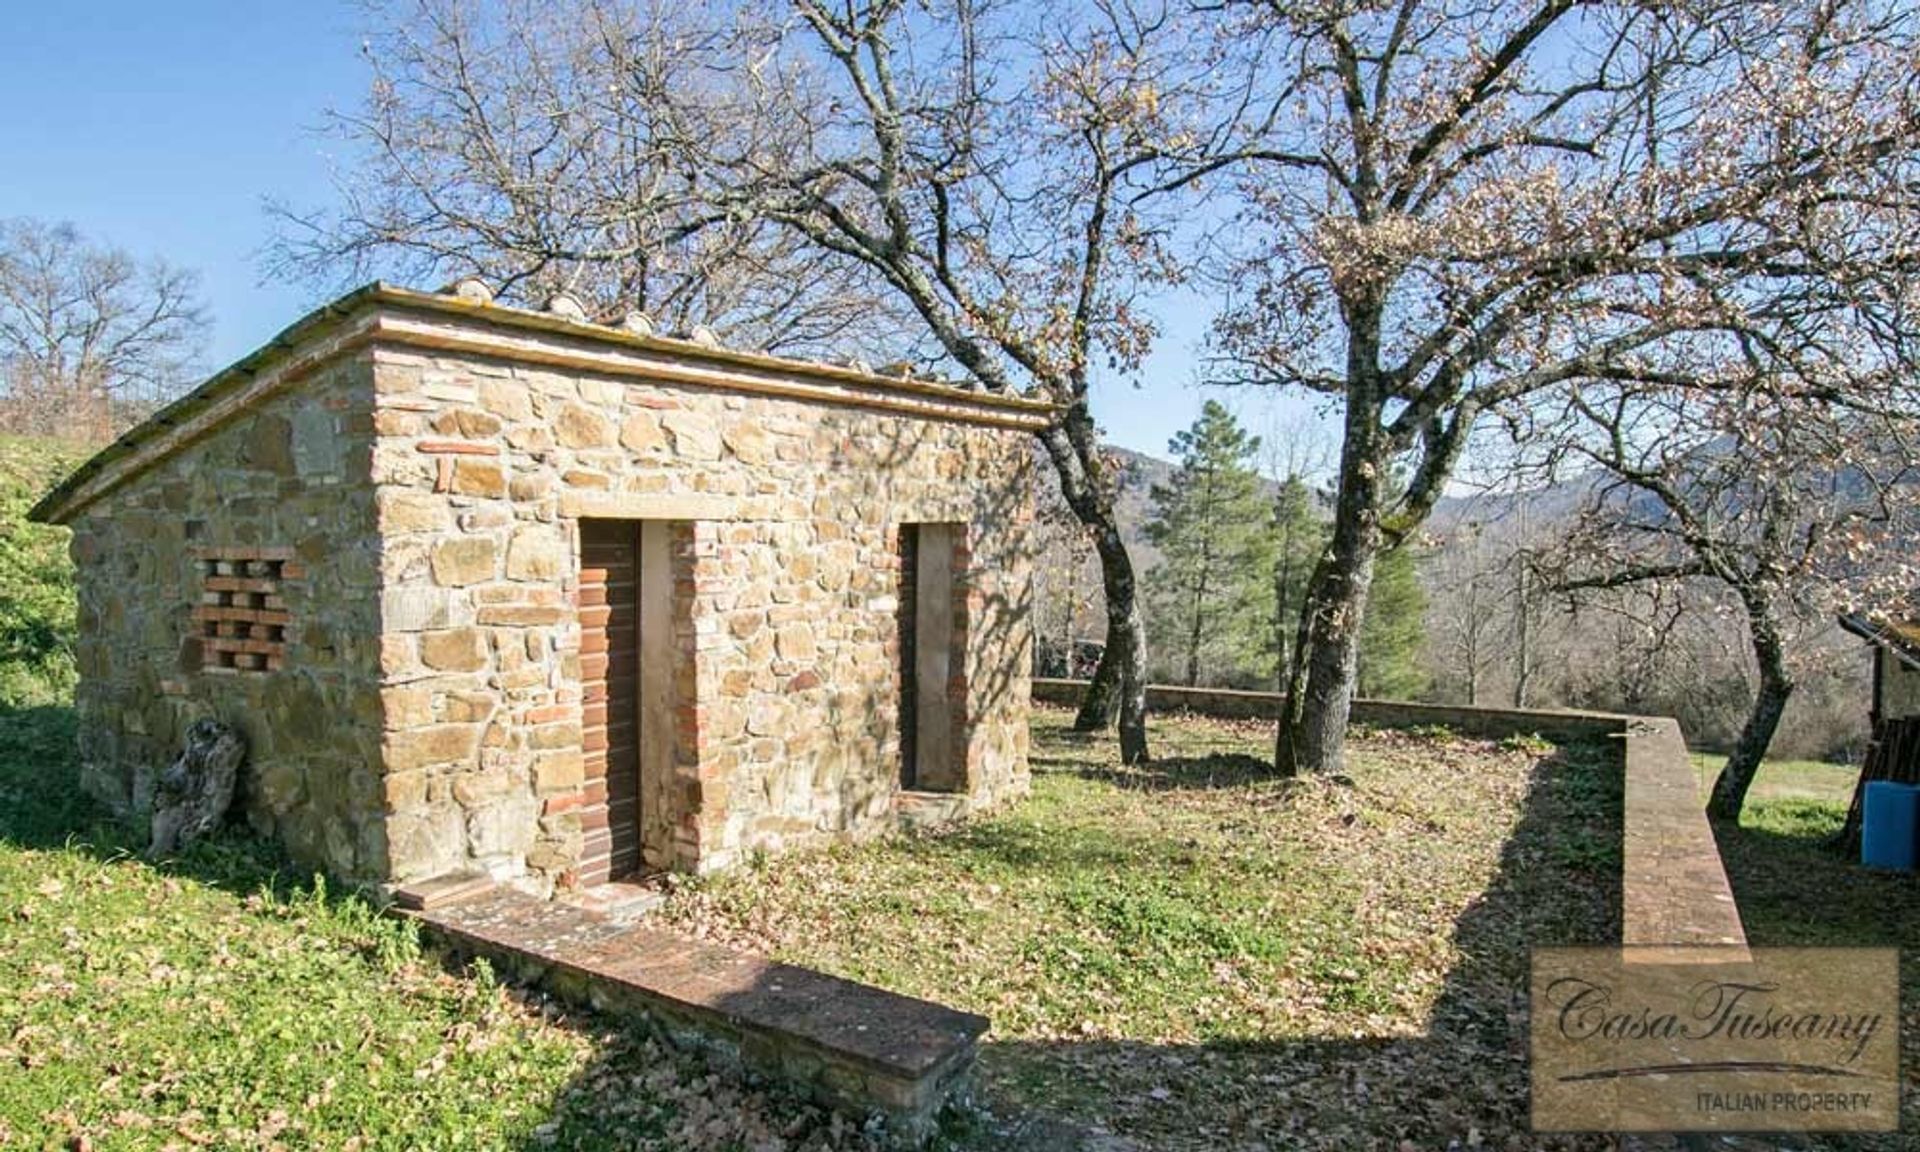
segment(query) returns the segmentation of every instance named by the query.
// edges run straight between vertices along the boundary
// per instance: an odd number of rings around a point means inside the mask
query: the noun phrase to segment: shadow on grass
[[[1452,942],[1460,956],[1429,1018],[1413,1034],[1249,1040],[1226,1035],[1202,1044],[1160,1044],[1098,1037],[988,1041],[983,1052],[983,1097],[991,1107],[950,1121],[944,1137],[952,1147],[1062,1151],[1101,1127],[1153,1149],[1292,1147],[1380,1148],[1500,1145],[1545,1148],[1608,1148],[1606,1138],[1527,1135],[1525,995],[1528,947],[1543,944],[1596,944],[1618,939],[1619,814],[1618,761],[1612,749],[1577,744],[1542,760],[1526,793],[1522,818],[1485,890],[1455,921]],[[617,1029],[586,1015],[568,1025],[588,1029],[599,1045],[594,1058],[553,1099],[549,1116],[527,1149],[598,1148],[664,1134],[687,1106],[761,1118],[823,1148],[858,1148],[866,1142],[857,1127],[742,1077],[660,1053],[639,1030]],[[70,709],[0,710],[0,840],[29,849],[81,849],[111,860],[131,856],[139,844],[73,788]],[[272,847],[232,829],[155,868],[249,895],[268,885],[296,891]],[[1145,787],[1202,787],[1266,767],[1251,757],[1198,756],[1155,764]],[[1006,835],[994,850],[1021,867],[1046,868],[1057,861],[1045,836]],[[653,1099],[660,1076],[670,1076],[681,1101],[665,1111],[633,1103]],[[1118,859],[1134,849],[1117,839],[1099,850]],[[1067,762],[1059,770],[1087,773],[1088,764]],[[751,1132],[728,1138],[752,1147]]]
[[[1714,831],[1751,943],[1763,946],[1893,946],[1920,950],[1920,877],[1865,868],[1830,841],[1844,817],[1844,808],[1816,801],[1785,799],[1750,806],[1746,820],[1739,827],[1727,822],[1716,823]]]
[[[1920,1094],[1913,1092],[1913,1071],[1920,1066],[1920,1035],[1911,1013],[1920,1000],[1920,969],[1911,960],[1920,947],[1920,877],[1868,870],[1831,842],[1845,817],[1844,801],[1835,804],[1796,797],[1750,802],[1740,825],[1719,821],[1713,828],[1750,944],[1761,947],[1896,947],[1902,950],[1901,997],[1907,1023],[1901,1028],[1901,1063],[1909,1080],[1902,1102],[1903,1136],[1813,1137],[1783,1147],[1818,1149],[1905,1149],[1913,1147],[1911,1133],[1920,1129]]]
[[[1182,851],[1160,839],[1079,827],[1071,837],[1061,836],[1035,825],[1009,822],[982,823],[900,840],[898,851],[930,857],[945,856],[954,844],[963,845],[967,852],[1007,868],[1032,871],[1065,870],[1077,873],[1097,872],[1103,868],[1116,868],[1144,857],[1165,856],[1170,866],[1199,864],[1191,852]]]
[[[1166,757],[1137,768],[1121,768],[1069,758],[1035,757],[1033,763],[1036,770],[1069,773],[1091,781],[1127,790],[1149,791],[1217,789],[1238,789],[1257,783],[1286,784],[1285,780],[1275,776],[1271,761],[1244,754],[1215,752],[1202,755]]]

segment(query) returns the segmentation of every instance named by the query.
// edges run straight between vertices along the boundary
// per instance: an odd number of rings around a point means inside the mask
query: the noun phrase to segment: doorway
[[[955,754],[955,709],[950,690],[958,653],[954,599],[954,558],[963,525],[943,523],[912,523],[899,526],[900,587],[898,624],[899,676],[900,789],[907,791],[963,791],[963,770]]]
[[[580,812],[583,840],[578,883],[587,888],[636,874],[641,864],[640,740],[641,660],[641,534],[637,521],[583,520],[580,527],[579,617],[581,626],[584,802]]]

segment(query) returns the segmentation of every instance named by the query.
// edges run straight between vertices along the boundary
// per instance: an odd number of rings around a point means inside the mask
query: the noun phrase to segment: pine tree
[[[1405,543],[1380,553],[1359,644],[1357,686],[1360,695],[1373,698],[1412,699],[1427,689],[1428,677],[1422,659],[1426,597],[1418,579],[1416,545]]]
[[[1299,474],[1293,472],[1282,481],[1273,502],[1273,622],[1271,648],[1275,690],[1285,692],[1300,617],[1313,568],[1326,540],[1326,525],[1315,514],[1313,491]]]
[[[1206,664],[1213,680],[1228,679],[1255,667],[1272,634],[1273,531],[1271,513],[1251,461],[1260,445],[1218,401],[1207,401],[1197,422],[1171,439],[1169,448],[1181,465],[1169,486],[1153,486],[1154,516],[1145,531],[1162,553],[1162,561],[1148,576],[1152,623],[1167,651],[1178,655],[1185,684],[1196,685]]]

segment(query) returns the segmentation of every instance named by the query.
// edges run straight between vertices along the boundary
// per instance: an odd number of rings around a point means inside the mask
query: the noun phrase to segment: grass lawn
[[[1871,872],[1842,857],[1826,845],[1842,825],[1857,770],[1819,763],[1767,762],[1762,767],[1738,826],[1721,824],[1715,831],[1750,942],[1762,946],[1895,946],[1906,952],[1902,966],[1902,1066],[1906,1080],[1903,1101],[1903,1135],[1782,1143],[1782,1147],[1881,1149],[1912,1149],[1920,1124],[1920,967],[1912,962],[1920,946],[1920,878]],[[1702,803],[1712,784],[1712,774],[1702,775]]]
[[[1770,806],[1778,800],[1814,801],[1843,808],[1849,803],[1859,770],[1857,766],[1816,761],[1769,760],[1763,762],[1749,790],[1749,805]],[[1726,760],[1725,754],[1694,753],[1692,759],[1699,777],[1703,797],[1708,795]]]
[[[1450,1140],[1497,1145],[1524,1132],[1524,1048],[1518,1019],[1527,942],[1609,939],[1618,808],[1607,754],[1386,734],[1359,739],[1352,778],[1281,785],[1259,776],[1262,728],[1167,720],[1159,728],[1165,758],[1149,772],[1119,772],[1109,743],[1077,737],[1050,711],[1038,720],[1036,792],[1026,803],[958,830],[776,860],[728,879],[689,884],[670,905],[675,922],[847,974],[991,1013],[997,1022],[984,1059],[988,1114],[957,1123],[952,1138],[969,1148],[1058,1147],[1038,1110],[1131,1135],[1148,1147],[1212,1147],[1261,1139],[1275,1146],[1446,1148]],[[365,901],[277,875],[271,850],[236,833],[156,867],[71,789],[70,712],[50,706],[0,714],[0,1148],[859,1148],[863,1136],[831,1115],[747,1087],[608,1025],[423,958],[409,926],[380,918]]]
[[[1122,771],[1109,742],[1071,734],[1063,712],[1037,715],[1034,794],[1022,804],[956,829],[765,861],[731,876],[684,884],[666,913],[679,927],[992,1015],[995,1025],[983,1055],[983,1114],[954,1124],[950,1140],[970,1148],[1067,1148],[1046,1116],[1157,1148],[1233,1147],[1383,1149],[1606,1147],[1608,1143],[1527,1133],[1523,993],[1528,945],[1610,941],[1617,933],[1618,773],[1608,749],[1476,742],[1439,733],[1361,733],[1346,777],[1283,784],[1263,777],[1267,727],[1162,718],[1155,766]],[[424,957],[409,926],[382,918],[363,900],[279,873],[273,851],[237,832],[156,866],[71,788],[71,712],[47,705],[0,714],[0,1148],[860,1148],[864,1137],[847,1122],[656,1048],[644,1037]],[[1795,795],[1798,782],[1760,794],[1740,829],[1721,829],[1723,850],[1755,943],[1920,943],[1920,884],[1851,869],[1818,844],[1838,820],[1837,803]],[[1909,1075],[1920,1068],[1920,1019],[1904,1025]],[[1809,1147],[1898,1148],[1895,1138]],[[1920,1001],[1908,970],[1908,1012]]]
[[[841,1148],[861,1145],[846,1122],[785,1100],[770,1099],[593,1018],[578,1019],[541,999],[448,972],[421,953],[411,926],[379,916],[365,901],[277,875],[272,851],[239,835],[197,846],[181,860],[152,867],[72,789],[71,713],[62,707],[0,711],[0,1149],[188,1149]]]
[[[1160,1148],[1268,1147],[1372,1148],[1581,1145],[1526,1136],[1524,994],[1528,944],[1607,942],[1617,938],[1618,768],[1605,747],[1499,746],[1437,734],[1364,734],[1353,744],[1350,777],[1285,784],[1264,777],[1270,727],[1160,718],[1155,733],[1161,760],[1145,771],[1120,770],[1110,742],[1072,734],[1062,711],[1037,714],[1034,795],[1011,811],[952,830],[767,862],[739,874],[687,886],[668,907],[679,928],[990,1015],[995,1025],[983,1056],[986,1097],[996,1111],[1053,1113]]]

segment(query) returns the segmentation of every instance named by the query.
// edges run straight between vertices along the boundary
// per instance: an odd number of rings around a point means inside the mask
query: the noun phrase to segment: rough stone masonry
[[[946,676],[912,741],[941,751],[945,789],[961,811],[995,803],[1027,785],[1033,431],[1051,415],[1044,403],[621,331],[571,318],[373,284],[315,312],[91,460],[36,507],[36,518],[71,525],[79,585],[81,750],[87,788],[123,813],[142,814],[191,722],[211,716],[243,731],[249,751],[239,799],[255,828],[278,836],[297,860],[351,880],[396,885],[474,870],[540,895],[580,883],[588,813],[604,823],[606,783],[589,770],[639,773],[634,831],[645,870],[714,871],[755,853],[889,828],[903,799],[903,695],[912,676],[902,537],[937,541],[941,632],[913,643],[946,656]],[[637,545],[637,764],[615,763],[605,742],[607,702],[587,699],[592,667],[606,667],[607,613],[581,601],[582,527],[631,523]]]

